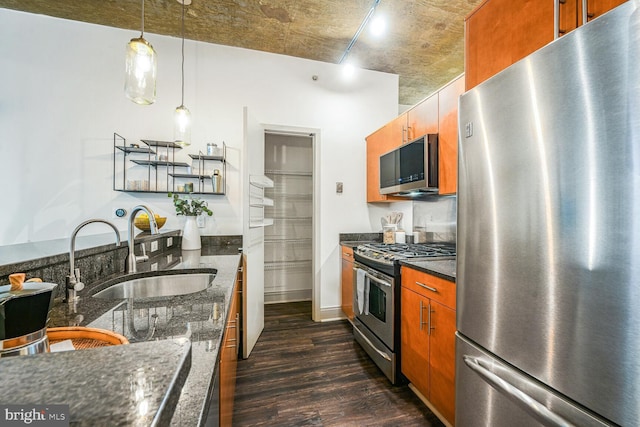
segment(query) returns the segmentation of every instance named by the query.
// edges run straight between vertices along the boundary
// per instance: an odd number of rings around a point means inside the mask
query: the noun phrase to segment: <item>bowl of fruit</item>
[[[150,227],[149,218],[147,214],[143,212],[138,215],[134,220],[134,225],[139,229],[143,231],[150,231]],[[166,223],[167,217],[161,217],[157,214],[153,214],[159,230]]]

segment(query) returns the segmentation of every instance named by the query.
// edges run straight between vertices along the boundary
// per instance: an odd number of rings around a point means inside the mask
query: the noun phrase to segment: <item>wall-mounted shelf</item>
[[[117,191],[136,193],[163,193],[170,192],[174,193],[212,195],[224,195],[226,191],[226,146],[223,142],[222,155],[211,156],[201,153],[188,155],[192,162],[178,161],[175,156],[183,148],[174,142],[142,139],[143,146],[136,144],[128,144],[125,138],[114,132],[113,189]],[[216,183],[214,179],[215,161],[221,164],[220,182]],[[191,191],[184,191],[183,187],[189,179],[196,180]],[[207,170],[208,162],[214,162],[214,166]],[[141,166],[146,168],[135,168]]]

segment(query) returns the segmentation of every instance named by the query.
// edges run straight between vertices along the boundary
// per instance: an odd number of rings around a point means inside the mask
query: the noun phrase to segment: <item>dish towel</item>
[[[366,272],[361,269],[357,269],[356,284],[356,291],[357,289],[356,296],[357,302],[358,314],[362,314],[364,309],[365,296],[365,292]]]

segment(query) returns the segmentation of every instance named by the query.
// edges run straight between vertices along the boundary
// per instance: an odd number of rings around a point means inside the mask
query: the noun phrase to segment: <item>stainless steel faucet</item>
[[[80,277],[80,269],[75,267],[75,242],[78,232],[85,226],[92,223],[104,223],[112,227],[116,235],[116,245],[120,246],[120,235],[116,226],[108,221],[100,219],[89,219],[78,225],[72,233],[70,240],[70,250],[69,254],[70,266],[70,274],[66,277],[65,297],[65,301],[70,302],[76,299],[76,291],[81,291],[84,287],[84,283],[81,282]]]
[[[136,256],[134,249],[134,238],[133,233],[134,221],[137,212],[142,211],[146,212],[149,218],[150,230],[151,234],[158,234],[158,229],[154,213],[149,208],[144,205],[136,205],[131,211],[128,223],[128,246],[129,250],[126,261],[126,273],[135,273],[137,270],[136,266],[137,262],[147,261],[149,258],[144,252],[144,245],[143,248],[143,256]]]

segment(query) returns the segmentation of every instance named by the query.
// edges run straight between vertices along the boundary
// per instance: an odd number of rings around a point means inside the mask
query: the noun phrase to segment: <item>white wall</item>
[[[176,217],[167,195],[130,194],[112,191],[112,134],[117,132],[133,143],[140,139],[172,140],[172,112],[180,102],[180,39],[144,33],[158,54],[157,102],[150,106],[137,106],[123,95],[125,45],[140,33],[0,9],[0,127],[3,139],[0,145],[0,181],[4,196],[0,211],[0,245],[68,237],[75,226],[91,216],[113,220],[121,230],[127,229],[124,220],[110,218],[113,207],[130,208],[142,202],[168,218],[166,228],[181,229],[183,217]],[[336,307],[340,303],[338,233],[379,231],[379,213],[386,208],[369,208],[364,201],[366,181],[364,137],[397,115],[398,76],[361,70],[353,82],[344,82],[337,65],[192,41],[185,42],[185,104],[193,115],[192,146],[179,155],[205,148],[206,142],[227,143],[230,149],[227,171],[227,196],[207,196],[214,213],[202,234],[242,234],[241,206],[242,106],[247,106],[262,123],[320,129],[321,244],[320,259],[316,260],[316,272],[322,282],[322,307]],[[83,234],[107,232],[99,225],[92,225]],[[335,194],[336,181],[344,182],[344,194]]]

